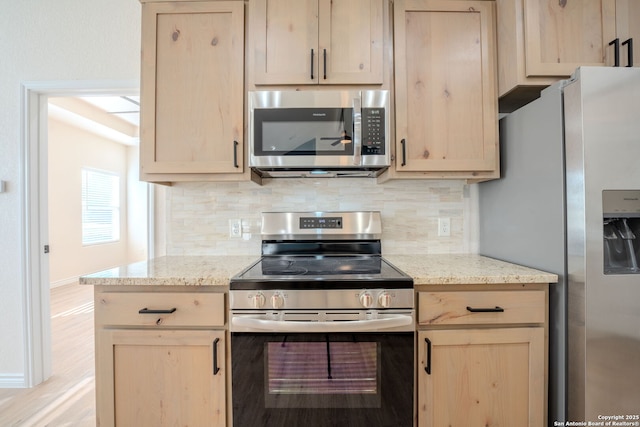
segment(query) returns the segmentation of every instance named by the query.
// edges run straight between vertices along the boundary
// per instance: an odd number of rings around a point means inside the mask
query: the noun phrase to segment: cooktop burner
[[[379,256],[325,256],[289,256],[263,257],[255,263],[231,279],[230,290],[254,289],[339,289],[371,287],[375,284],[387,288],[412,288],[412,279]]]
[[[263,275],[323,275],[346,274],[380,274],[381,268],[381,257],[360,257],[338,256],[288,256],[286,257],[263,257],[260,264]]]

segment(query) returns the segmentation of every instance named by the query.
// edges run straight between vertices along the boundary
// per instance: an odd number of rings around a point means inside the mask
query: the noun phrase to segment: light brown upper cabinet
[[[610,42],[607,52],[607,65],[615,65],[615,50],[616,46],[615,41],[619,42],[619,66],[631,66],[636,67],[640,66],[638,62],[640,53],[640,1],[636,0],[616,0],[615,5],[615,39]]]
[[[498,21],[499,94],[501,112],[510,112],[538,97],[541,89],[560,79],[570,77],[578,66],[613,66],[617,39],[621,67],[627,65],[628,50],[633,43],[625,42],[634,36],[638,39],[640,30],[640,3],[636,0],[496,0]]]
[[[383,84],[383,0],[256,0],[250,2],[250,36],[252,40],[253,82],[257,85],[338,84]]]
[[[493,1],[407,0],[397,0],[394,5],[396,132],[395,169],[390,176],[394,178],[463,178],[474,180],[498,178],[499,167],[495,34],[495,6]]]
[[[142,71],[141,102],[141,179],[151,182],[223,179],[241,179],[243,171],[244,27],[244,3],[237,1],[212,1],[208,2],[150,2],[142,4]]]

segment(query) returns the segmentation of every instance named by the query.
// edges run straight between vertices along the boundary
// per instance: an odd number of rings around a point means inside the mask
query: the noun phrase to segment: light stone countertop
[[[141,285],[190,286],[229,286],[229,279],[260,259],[256,254],[245,256],[175,256],[161,257],[106,270],[81,277],[79,281],[81,285],[106,285],[129,286]],[[433,254],[431,255],[383,255],[387,260],[413,278],[415,285],[465,284],[544,283],[554,283],[558,280],[557,275],[473,254]]]
[[[431,255],[384,255],[387,260],[414,279],[414,285],[468,284],[500,284],[513,283],[517,284],[532,283],[556,283],[558,279],[557,275],[534,269],[474,254],[433,254]]]
[[[228,286],[230,278],[258,260],[259,256],[170,256],[156,258],[106,270],[80,277],[79,281],[80,285],[108,285],[127,286],[138,285],[193,286]]]

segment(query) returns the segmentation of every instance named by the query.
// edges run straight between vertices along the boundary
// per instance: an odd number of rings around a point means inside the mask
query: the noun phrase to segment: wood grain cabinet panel
[[[179,425],[223,427],[227,425],[227,333],[225,329],[225,298],[223,293],[187,290],[183,291],[156,286],[149,286],[133,291],[127,286],[95,287],[96,414],[98,426],[175,426]]]
[[[107,325],[195,327],[225,327],[224,294],[220,293],[187,293],[137,292],[133,293],[113,292],[103,292],[95,303],[100,307],[96,312],[96,322]]]
[[[640,3],[634,0],[496,0],[498,20],[498,64],[500,112],[510,112],[538,97],[541,89],[561,79],[569,78],[579,66],[615,66],[616,43],[619,51],[619,66],[628,66],[629,47],[638,53],[638,40],[640,36]],[[624,43],[630,39],[637,42]]]
[[[482,285],[482,290],[470,290],[470,286],[456,285],[440,286],[433,290],[423,289],[418,292],[417,375],[417,418],[419,427],[462,426],[506,426],[545,427],[547,422],[547,366],[548,290],[546,285],[507,285]]]
[[[519,323],[540,324],[545,322],[545,291],[535,291],[514,292],[504,291],[436,292],[419,292],[419,316],[418,321],[419,325],[443,325],[506,324]]]
[[[530,328],[479,329],[422,331],[418,332],[418,382],[419,386],[418,427],[461,426],[483,426],[488,425],[541,427],[546,425],[544,383],[545,367],[544,352],[544,327]]]
[[[615,24],[616,32],[615,37],[620,41],[620,66],[632,66],[636,67],[640,66],[640,2],[636,0],[616,0],[615,7]],[[607,52],[607,65],[613,65],[615,56],[611,52],[613,47],[609,46]],[[628,61],[632,58],[632,64]]]
[[[495,16],[494,1],[399,0],[394,3],[394,38],[396,113],[395,177],[417,177],[486,179],[499,177],[495,35]]]
[[[251,2],[251,20],[250,33],[253,49],[253,80],[256,85],[336,84],[383,84],[383,0],[257,0]]]
[[[105,389],[103,405],[113,407],[113,419],[100,417],[100,425],[131,426],[203,426],[222,427],[226,425],[225,370],[225,331],[160,331],[113,329],[99,330],[101,347],[100,352],[102,367],[101,373],[107,381],[101,381],[99,385]]]
[[[580,65],[604,65],[607,39],[606,17],[607,13],[606,9],[608,0],[558,0],[540,1],[524,0],[525,56],[525,72],[527,77],[544,76],[570,76]]]
[[[244,62],[244,3],[235,1],[211,1],[207,2],[159,2],[144,3],[142,7],[142,76],[141,99],[141,178],[150,181],[168,180],[173,181],[187,180],[190,174],[230,174],[240,180],[244,170],[243,138]]]

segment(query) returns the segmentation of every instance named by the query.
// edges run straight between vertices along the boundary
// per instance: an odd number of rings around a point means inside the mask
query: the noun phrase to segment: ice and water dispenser
[[[603,231],[604,253],[604,274],[640,274],[638,263],[640,259],[640,190],[603,190]]]

